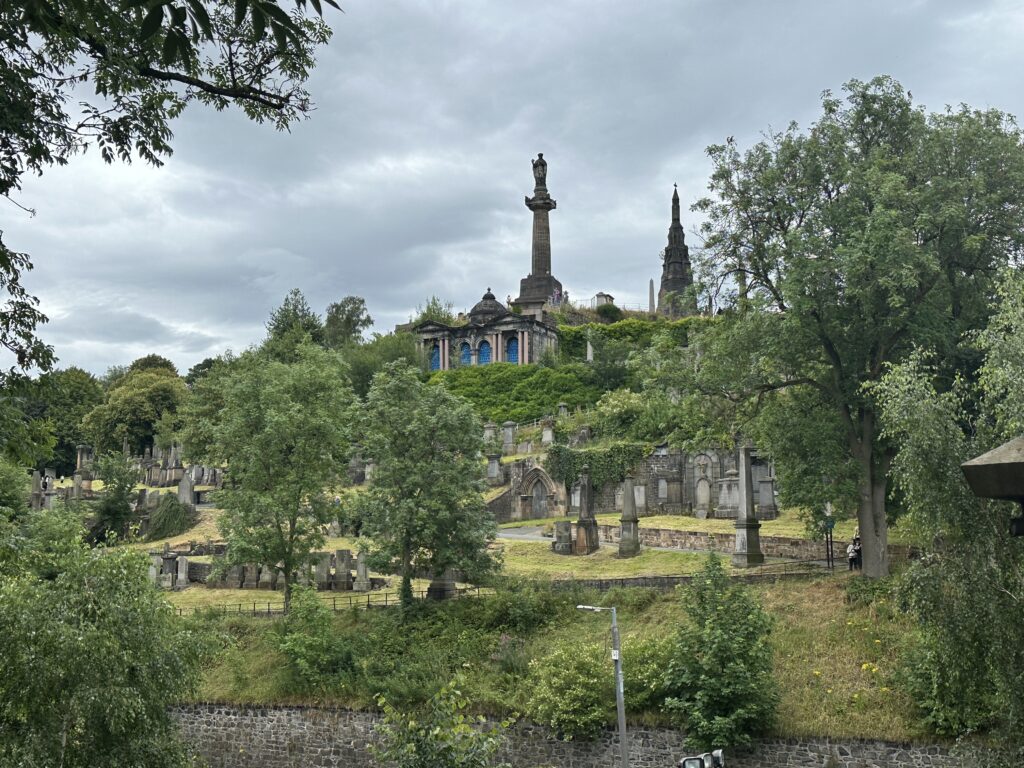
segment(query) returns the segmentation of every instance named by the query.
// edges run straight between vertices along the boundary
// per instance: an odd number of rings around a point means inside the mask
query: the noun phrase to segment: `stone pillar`
[[[572,541],[571,520],[557,520],[554,525],[554,539],[552,543],[552,550],[555,554],[564,555],[572,555]]]
[[[502,453],[507,456],[515,454],[515,447],[514,442],[516,423],[511,421],[505,421],[502,426],[502,438],[503,448]]]
[[[529,331],[523,331],[523,345],[520,351],[520,356],[523,365],[529,364],[531,353],[531,335]]]
[[[594,351],[591,343],[589,338],[586,343],[586,362],[593,362],[594,356]]]
[[[655,291],[653,278],[651,278],[649,284],[649,314],[656,315]]]
[[[760,523],[754,513],[751,459],[749,446],[745,445],[739,448],[739,515],[735,523],[735,551],[732,557],[732,562],[735,567],[748,567],[763,564],[764,556],[760,549],[759,538]]]
[[[725,472],[725,477],[718,481],[719,496],[718,503],[713,516],[717,518],[727,518],[734,519],[740,516],[740,489],[741,479],[736,469],[730,469]]]
[[[371,582],[369,577],[367,560],[365,551],[359,551],[356,561],[356,577],[353,583],[353,591],[364,592],[370,591],[371,587]]]
[[[335,551],[335,569],[332,584],[333,591],[347,591],[352,589],[351,562],[351,551],[347,549],[340,549]]]
[[[457,596],[457,589],[454,569],[448,568],[439,576],[432,579],[427,590],[427,599],[438,600],[446,600]]]
[[[633,557],[640,554],[640,545],[638,525],[638,518],[635,501],[634,490],[634,479],[631,473],[627,473],[623,486],[623,507],[620,519],[621,527],[621,532],[619,544],[619,557]]]
[[[497,431],[497,425],[493,422],[489,421],[484,424],[483,439],[484,443],[490,443],[496,439]]]
[[[369,483],[372,479],[375,469],[375,460],[371,459],[366,459],[364,467],[364,482]]]
[[[189,587],[188,562],[188,558],[182,555],[177,558],[176,566],[177,570],[175,590],[183,590]]]
[[[533,213],[531,276],[537,277],[551,275],[551,250],[549,212],[557,207],[556,201],[550,197],[546,184],[546,164],[545,162],[543,179],[538,178],[534,191],[534,197],[525,199],[525,204]],[[538,160],[543,162],[542,156],[538,156]]]
[[[187,507],[194,508],[195,504],[195,497],[193,480],[190,473],[184,472],[178,486],[177,497],[180,502]]]
[[[541,442],[543,446],[548,446],[554,443],[554,435],[553,430],[554,426],[554,422],[553,418],[549,416],[542,421],[542,435]]]
[[[567,416],[569,412],[569,407],[567,403],[561,402],[557,405],[558,411],[558,416],[563,417]]]
[[[315,553],[315,585],[317,590],[322,591],[327,591],[330,587],[331,576],[330,569],[330,554],[326,552]]]
[[[42,507],[42,499],[41,474],[38,470],[34,470],[32,474],[32,480],[30,500],[30,506],[33,511],[39,511]]]
[[[500,454],[487,454],[488,461],[486,478],[488,485],[495,486],[499,486],[503,484],[503,475],[500,463]]]
[[[573,554],[582,555],[587,555],[596,551],[600,546],[597,523],[594,516],[593,503],[593,492],[590,482],[588,465],[583,465],[580,477],[580,511],[577,525],[576,540]]]
[[[760,501],[757,516],[760,521],[777,519],[779,511],[775,499],[775,477],[762,478],[759,482],[759,495]]]

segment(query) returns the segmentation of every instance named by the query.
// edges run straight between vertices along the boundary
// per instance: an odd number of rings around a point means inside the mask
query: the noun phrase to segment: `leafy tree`
[[[140,370],[161,369],[166,370],[177,376],[178,372],[176,367],[172,361],[158,354],[153,353],[139,358],[133,361],[128,367],[127,372],[129,373]]]
[[[980,730],[991,730],[1006,746],[1017,750],[1015,765],[1024,757],[1024,693],[1020,685],[1024,670],[1024,541],[1008,536],[1009,519],[1020,512],[1012,503],[981,500],[972,495],[959,468],[960,463],[1021,434],[1021,381],[1024,376],[1024,280],[1019,271],[1007,271],[997,295],[995,315],[972,347],[985,355],[975,384],[963,378],[947,390],[942,367],[922,352],[890,368],[876,389],[887,436],[898,446],[893,463],[894,482],[907,511],[901,524],[921,553],[899,579],[900,595],[916,619],[917,641],[907,657],[905,682],[927,725],[936,733],[957,736]]]
[[[38,385],[26,376],[16,375],[4,377],[0,375],[3,383],[0,387],[0,455],[18,464],[33,465],[50,458],[56,440],[53,433],[53,424],[42,417],[43,408],[38,400]]]
[[[104,483],[103,492],[95,508],[97,521],[92,534],[99,540],[106,540],[112,533],[121,539],[129,533],[128,527],[132,520],[134,489],[139,479],[138,474],[124,454],[118,453],[108,453],[99,457],[96,463],[96,474]]]
[[[771,620],[743,585],[732,583],[719,557],[713,553],[705,566],[683,593],[682,604],[689,620],[679,629],[665,674],[666,698],[665,709],[676,717],[687,733],[687,741],[693,748],[704,749],[748,745],[751,737],[770,727],[777,699],[771,666],[772,650],[768,642]]]
[[[349,344],[362,342],[362,335],[365,330],[372,326],[374,320],[369,316],[364,298],[356,296],[346,296],[338,302],[334,302],[327,306],[323,332],[323,340],[326,347],[332,349],[340,349]]]
[[[325,488],[345,471],[349,457],[354,397],[347,381],[345,365],[336,354],[307,343],[296,348],[296,362],[283,362],[256,351],[247,351],[229,364],[215,366],[199,383],[185,412],[183,435],[189,455],[226,467],[224,489],[218,493],[218,503],[224,511],[219,525],[228,542],[227,564],[260,563],[281,567],[286,574],[285,605],[289,606],[297,569],[308,562],[310,553],[324,544],[323,529],[338,512]]]
[[[487,726],[484,717],[471,718],[465,713],[470,701],[459,691],[464,681],[458,676],[437,692],[423,707],[413,712],[402,712],[395,709],[383,695],[377,696],[377,703],[384,714],[384,722],[376,729],[381,744],[370,747],[374,757],[383,764],[393,765],[397,768],[488,768],[501,745],[504,731],[510,726],[509,720],[494,726]],[[507,768],[507,764],[501,764],[497,768]]]
[[[30,494],[31,486],[28,474],[20,467],[5,459],[0,456],[0,523],[21,519],[28,510],[27,500]]]
[[[88,768],[139,765],[169,768],[190,764],[167,706],[169,702],[184,699],[195,687],[206,642],[192,632],[148,581],[148,562],[143,553],[126,548],[90,549],[84,542],[80,520],[69,510],[61,507],[31,515],[20,525],[1,532],[0,559],[0,632],[6,640],[0,647],[0,662],[5,670],[0,679],[0,762],[6,765]]]
[[[367,397],[362,419],[361,440],[365,456],[375,460],[374,476],[367,491],[356,496],[355,505],[362,524],[361,532],[373,541],[372,558],[382,569],[400,575],[402,605],[409,606],[412,600],[412,579],[417,570],[440,577],[448,567],[457,569],[473,580],[494,569],[496,563],[486,549],[496,535],[496,525],[482,498],[483,467],[479,458],[483,434],[478,420],[469,404],[441,387],[424,384],[415,369],[402,363],[391,363],[375,376]]]
[[[56,441],[53,452],[52,465],[57,474],[70,475],[76,467],[77,447],[88,439],[82,425],[85,415],[103,402],[104,392],[101,384],[93,375],[77,367],[43,373],[34,383],[33,394],[35,417],[48,421]]]
[[[341,676],[354,668],[354,658],[346,641],[334,631],[332,624],[333,612],[317,595],[315,588],[297,585],[294,589],[289,610],[283,622],[282,631],[278,647],[288,661],[292,671],[306,691],[312,691],[337,685]]]
[[[412,322],[413,326],[429,321],[436,322],[451,326],[456,324],[456,317],[453,310],[454,305],[451,301],[445,302],[436,296],[432,295],[423,306],[417,306],[415,318]]]
[[[294,287],[285,298],[281,306],[273,310],[266,326],[268,334],[267,343],[281,342],[291,338],[300,344],[302,337],[307,336],[315,343],[322,344],[324,328],[320,317],[311,308],[300,290]]]
[[[191,367],[184,378],[187,386],[192,387],[197,383],[199,379],[206,375],[217,362],[217,358],[208,357]]]
[[[613,304],[603,304],[597,307],[596,313],[601,320],[607,323],[613,323],[622,320],[624,316],[622,309]]]
[[[101,452],[121,449],[123,441],[127,437],[131,452],[141,453],[145,446],[151,444],[157,431],[157,424],[167,412],[175,413],[186,399],[187,391],[183,379],[161,367],[129,372],[109,390],[106,402],[93,408],[83,419],[83,430],[90,436],[97,451]]]
[[[748,431],[771,453],[785,486],[801,486],[804,498],[835,502],[839,511],[856,509],[867,576],[887,574],[888,472],[894,449],[881,435],[877,407],[865,386],[880,379],[888,363],[904,360],[916,344],[938,352],[946,381],[977,364],[977,355],[956,346],[963,333],[984,327],[997,268],[1020,255],[1024,242],[1024,158],[1019,130],[1004,113],[961,108],[931,115],[913,106],[906,90],[891,78],[879,77],[868,83],[849,81],[845,101],[825,93],[821,118],[803,133],[794,124],[741,153],[733,141],[708,148],[714,169],[709,187],[716,197],[698,203],[706,215],[703,278],[726,308],[721,320],[690,343],[690,361],[701,360],[690,380],[696,390],[735,404],[727,432]],[[815,450],[835,459],[821,474],[793,471],[808,462],[798,449],[808,441],[793,442],[767,422],[761,430],[743,422],[765,402],[791,410],[774,424],[804,423],[798,434],[819,430]]]
[[[387,334],[374,334],[371,340],[363,344],[347,346],[343,351],[343,357],[348,364],[353,387],[357,395],[364,398],[369,390],[374,375],[389,363],[403,361],[418,368],[424,366],[424,355],[418,348],[415,336],[407,332],[395,332]]]

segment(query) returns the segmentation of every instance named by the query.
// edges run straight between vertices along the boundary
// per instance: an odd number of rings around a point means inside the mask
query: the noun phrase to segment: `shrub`
[[[665,677],[665,671],[672,654],[671,638],[654,638],[626,637],[622,644],[624,691],[625,704],[627,711],[637,714],[648,712],[659,711],[664,703],[667,691]]]
[[[189,530],[196,523],[196,515],[193,509],[181,503],[175,494],[162,494],[156,508],[150,515],[148,530],[146,536],[147,540],[152,541],[176,536]]]
[[[6,459],[0,458],[0,520],[15,520],[24,516],[28,509],[27,500],[30,493],[30,479],[24,470]]]
[[[618,307],[610,303],[601,305],[596,308],[596,312],[599,318],[605,322],[612,323],[619,321],[623,319],[623,311]]]
[[[719,557],[713,555],[689,587],[683,590],[683,607],[690,620],[677,632],[666,674],[666,711],[673,715],[686,730],[688,745],[697,749],[748,745],[755,733],[770,726],[774,713],[777,695],[771,672],[771,649],[767,641],[771,625],[769,617],[744,586],[732,583]]]
[[[593,738],[611,718],[614,698],[614,683],[605,648],[601,644],[590,643],[559,646],[546,656],[530,662],[530,684],[531,694],[527,708],[532,720],[550,726],[568,740]]]
[[[315,589],[302,586],[294,586],[289,611],[282,624],[282,633],[278,646],[302,687],[308,690],[322,689],[338,681],[341,676],[354,668],[353,656],[347,644],[332,629],[332,612],[317,596]]]

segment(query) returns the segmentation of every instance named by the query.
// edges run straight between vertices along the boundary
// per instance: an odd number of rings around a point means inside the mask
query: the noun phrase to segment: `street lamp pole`
[[[615,672],[615,685],[621,768],[629,768],[628,758],[629,748],[625,717],[624,692],[620,639],[617,621],[617,612],[615,606],[610,608],[582,605],[578,605],[577,609],[596,612],[611,611],[611,619],[612,656]]]

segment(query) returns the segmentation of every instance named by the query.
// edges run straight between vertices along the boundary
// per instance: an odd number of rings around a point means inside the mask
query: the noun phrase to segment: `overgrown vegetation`
[[[150,514],[148,527],[146,531],[146,539],[151,542],[183,534],[194,526],[198,519],[197,515],[194,509],[180,502],[175,494],[161,494],[156,507]]]
[[[649,444],[630,442],[618,442],[607,445],[574,449],[564,445],[550,445],[544,463],[545,469],[553,479],[564,484],[567,489],[578,481],[583,467],[588,465],[591,483],[596,491],[607,484],[621,482],[629,470],[634,467],[651,452],[652,448]]]

